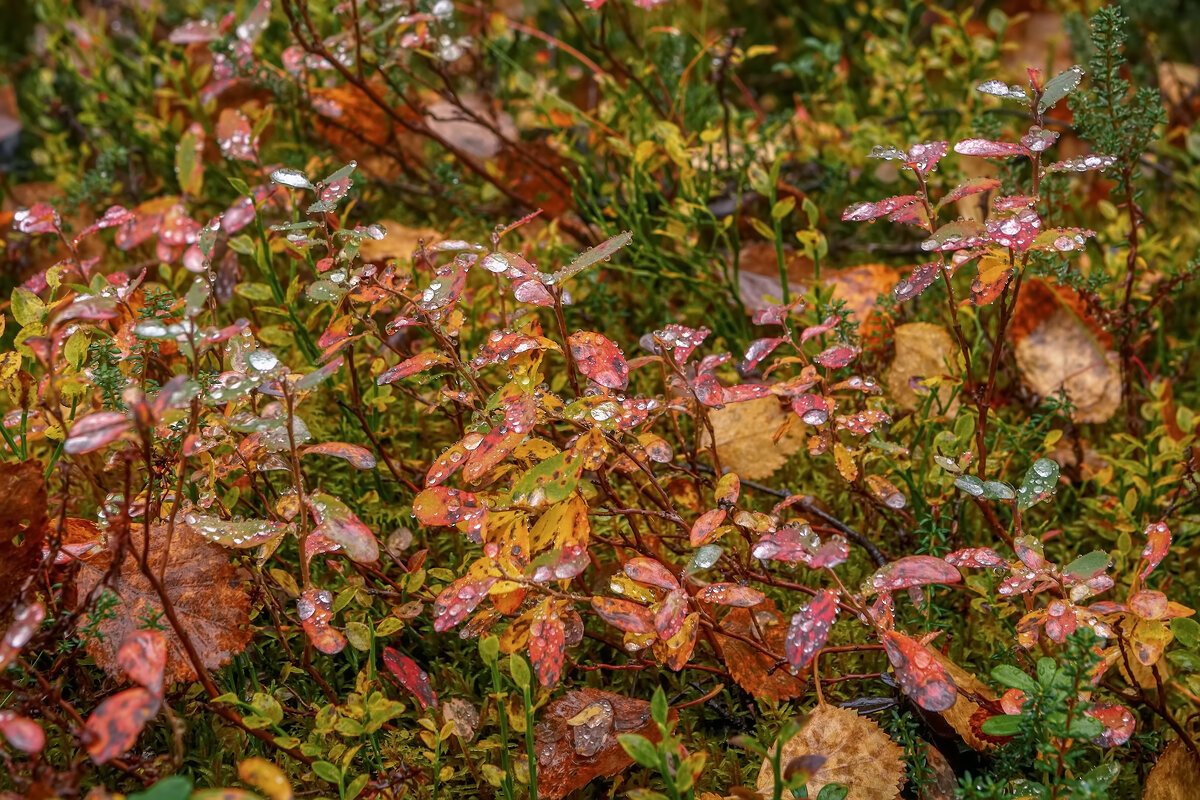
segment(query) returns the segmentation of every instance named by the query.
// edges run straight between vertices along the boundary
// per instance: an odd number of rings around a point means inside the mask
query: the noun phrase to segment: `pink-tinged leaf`
[[[692,329],[682,325],[673,323],[667,325],[661,330],[655,332],[652,337],[663,345],[667,350],[671,350],[675,361],[679,364],[686,363],[696,348],[707,338],[711,331],[707,328]]]
[[[417,304],[425,311],[432,312],[451,308],[460,298],[465,290],[467,273],[474,262],[475,255],[469,252],[457,255],[452,262],[438,268],[436,276],[422,293]]]
[[[742,372],[748,372],[757,367],[759,363],[787,339],[782,337],[770,337],[758,339],[751,343],[746,352],[745,357],[740,365]]]
[[[373,453],[365,447],[343,442],[327,442],[303,447],[300,451],[301,455],[317,454],[329,456],[345,460],[357,469],[364,470],[374,469],[376,465],[376,459]]]
[[[725,520],[727,513],[725,509],[714,509],[705,513],[698,518],[692,527],[690,533],[690,543],[693,548],[708,543],[714,532]]]
[[[900,224],[912,225],[924,228],[928,228],[929,220],[928,214],[923,204],[918,203],[914,203],[898,209],[888,216],[888,220]]]
[[[655,614],[655,628],[660,638],[665,641],[673,637],[682,629],[687,613],[687,595],[681,589],[673,589],[664,597]]]
[[[752,547],[752,554],[755,558],[793,563],[800,562],[813,569],[830,568],[837,566],[846,561],[849,555],[849,543],[843,538],[834,536],[823,542],[806,526],[800,527],[790,526],[768,534],[759,539]]]
[[[384,647],[382,654],[382,660],[389,673],[398,681],[401,686],[415,697],[422,709],[439,707],[436,694],[431,684],[429,676],[414,660],[392,647]]]
[[[473,532],[477,536],[481,535],[488,511],[473,493],[440,486],[426,488],[413,500],[413,512],[420,523],[427,526],[454,526],[465,522],[469,533]]]
[[[843,212],[842,221],[870,221],[888,215],[913,203],[917,202],[918,198],[914,194],[887,198],[876,202],[860,202],[849,207]]]
[[[1005,158],[1027,154],[1026,148],[1018,143],[998,142],[980,138],[971,138],[960,141],[954,145],[954,150],[957,154],[990,158]]]
[[[443,632],[452,628],[473,611],[486,596],[497,578],[490,576],[479,578],[471,572],[449,584],[435,599],[433,608],[435,632]]]
[[[74,244],[78,245],[81,240],[101,230],[121,225],[134,219],[134,213],[118,205],[111,205],[101,217],[80,232],[74,239]]]
[[[939,161],[946,155],[948,148],[948,141],[934,141],[911,145],[905,155],[904,160],[906,166],[924,174],[935,168]]]
[[[944,252],[978,247],[986,243],[988,230],[983,224],[970,220],[959,220],[942,226],[936,230],[932,236],[921,243],[922,250],[929,252]]]
[[[955,704],[957,696],[957,689],[943,666],[926,646],[903,634],[886,629],[881,635],[886,652],[902,690],[922,708],[934,712],[945,711]]]
[[[870,617],[877,627],[887,630],[892,630],[895,625],[895,602],[893,594],[885,591],[879,593],[867,610]]]
[[[332,655],[340,652],[347,643],[346,638],[330,624],[334,616],[332,610],[333,596],[328,590],[311,587],[302,592],[297,601],[297,613],[304,631],[312,645],[321,652]]]
[[[61,230],[61,220],[56,210],[50,205],[43,203],[38,203],[27,209],[21,209],[14,213],[13,220],[18,231],[25,234],[40,234],[55,233]]]
[[[991,548],[980,547],[962,549],[948,554],[943,558],[947,563],[960,568],[991,568],[1007,566],[1007,561]]]
[[[827,333],[834,329],[841,320],[841,317],[837,315],[831,315],[818,325],[810,326],[801,331],[800,340],[802,344],[812,339]]]
[[[0,670],[6,669],[35,634],[45,617],[45,606],[39,602],[33,602],[21,608],[13,615],[9,626],[0,639]],[[63,550],[69,550],[69,546],[64,546]],[[49,553],[46,548],[43,553]]]
[[[539,682],[547,688],[555,686],[561,675],[565,653],[565,625],[559,614],[559,601],[548,598],[543,600],[533,612],[529,633],[529,649],[530,659]]]
[[[830,412],[829,405],[823,396],[814,394],[800,394],[792,399],[792,410],[807,424],[817,426],[822,425],[828,421]]]
[[[1088,716],[1102,723],[1105,729],[1103,733],[1092,740],[1093,744],[1105,748],[1119,746],[1126,744],[1132,736],[1136,728],[1136,718],[1129,708],[1122,705],[1109,703],[1094,703],[1084,713]]]
[[[650,633],[654,631],[654,616],[649,609],[641,605],[625,599],[594,596],[591,600],[591,605],[598,615],[606,622],[624,632],[638,634]]]
[[[1161,521],[1148,525],[1144,532],[1148,541],[1142,551],[1141,556],[1145,563],[1140,572],[1140,578],[1144,580],[1162,561],[1168,553],[1172,540],[1172,535],[1167,525]]]
[[[1152,590],[1141,590],[1130,597],[1128,602],[1131,610],[1140,617],[1151,620],[1158,620],[1167,617],[1169,599],[1163,592]]]
[[[462,467],[466,462],[469,452],[464,442],[460,441],[447,449],[431,464],[426,476],[426,487],[433,487],[444,482]]]
[[[557,345],[551,340],[538,336],[494,330],[489,335],[487,342],[481,346],[477,355],[471,362],[473,367],[478,368],[492,364],[505,363],[524,353],[546,349],[558,349]]]
[[[838,593],[832,590],[821,590],[812,600],[793,616],[784,643],[784,653],[790,664],[798,670],[809,665],[827,640],[838,615]]]
[[[542,282],[536,278],[521,278],[513,281],[512,288],[514,298],[519,302],[542,307],[549,307],[555,305],[553,296]]]
[[[1059,138],[1060,134],[1054,131],[1047,130],[1036,125],[1031,127],[1027,133],[1020,139],[1020,144],[1031,153],[1038,153],[1046,151]]]
[[[821,366],[832,369],[842,368],[850,364],[857,356],[859,352],[858,348],[844,345],[833,345],[815,356],[813,360]]]
[[[377,385],[389,384],[396,381],[429,370],[435,366],[452,363],[448,357],[435,351],[425,351],[403,361],[387,370],[377,377]]]
[[[323,492],[313,492],[309,497],[308,504],[317,522],[314,532],[323,535],[340,546],[349,558],[359,563],[371,563],[377,561],[379,557],[378,543],[372,531],[339,499]]]
[[[164,635],[161,631],[140,629],[130,632],[123,640],[117,654],[117,664],[131,679],[157,695],[161,695],[163,678],[167,657],[167,643]]]
[[[89,754],[95,763],[103,764],[130,750],[135,744],[146,723],[156,714],[161,702],[160,698],[143,688],[137,687],[120,692],[108,698],[93,711],[85,723],[83,737]]]
[[[226,158],[254,163],[257,159],[257,140],[254,136],[249,120],[239,111],[230,107],[223,109],[218,119],[216,131],[219,148]]]
[[[64,451],[71,455],[87,453],[100,449],[122,437],[130,429],[131,424],[126,415],[119,412],[94,412],[75,421],[64,444]]]
[[[961,575],[956,567],[937,557],[921,555],[914,555],[899,559],[883,566],[869,580],[870,586],[876,591],[890,591],[928,584],[953,584],[961,581]]]
[[[1094,170],[1104,170],[1116,163],[1116,157],[1106,155],[1089,154],[1062,161],[1052,163],[1045,169],[1049,172],[1084,172]]]
[[[995,190],[1001,186],[1001,180],[986,177],[973,179],[958,185],[941,199],[937,207],[941,208],[969,196]]]
[[[659,562],[653,559],[644,557],[637,557],[630,560],[624,564],[623,570],[628,577],[636,582],[667,590],[674,590],[679,588],[679,583],[674,574]]]
[[[759,399],[773,394],[771,387],[761,384],[741,384],[722,388],[720,400],[725,405]]]
[[[536,582],[543,583],[558,580],[568,580],[584,572],[591,563],[586,545],[578,544],[570,544],[559,549],[551,551],[539,557],[531,566],[531,579]]]
[[[893,292],[894,297],[901,302],[913,299],[934,283],[941,274],[941,265],[934,262],[915,267],[909,276],[903,279],[894,287]]]
[[[601,334],[589,331],[580,331],[571,335],[568,340],[572,355],[580,371],[591,380],[606,388],[622,391],[628,387],[629,366],[617,345]]]
[[[760,592],[749,587],[734,583],[715,583],[704,588],[697,595],[697,599],[702,602],[734,607],[750,608],[759,605],[765,600],[765,596]]]
[[[752,323],[756,325],[780,325],[794,309],[798,312],[804,308],[804,302],[801,296],[784,305],[772,305],[754,312],[751,318]]]
[[[0,732],[12,747],[27,754],[39,753],[45,747],[45,735],[43,729],[33,720],[10,711],[0,711]]]
[[[168,41],[173,44],[180,44],[207,43],[214,42],[221,38],[221,31],[216,24],[208,20],[194,20],[186,23],[172,30],[168,36]]]
[[[1022,253],[1031,246],[1041,231],[1042,222],[1034,208],[1024,208],[1012,216],[1002,219],[991,218],[987,221],[986,227],[990,241],[1003,247],[1012,248]]]

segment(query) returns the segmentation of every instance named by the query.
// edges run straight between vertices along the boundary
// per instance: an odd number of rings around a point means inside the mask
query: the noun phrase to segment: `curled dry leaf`
[[[548,704],[543,711],[535,732],[535,745],[537,757],[539,797],[545,800],[559,800],[597,777],[610,777],[629,767],[633,762],[617,740],[619,734],[636,734],[659,741],[657,726],[652,722],[649,703],[616,694],[589,688],[570,692]]]
[[[731,405],[709,411],[717,450],[723,466],[738,474],[742,479],[753,480],[768,478],[784,465],[787,459],[803,447],[804,436],[801,425],[784,427],[790,418],[775,397],[765,397]],[[705,446],[710,445],[706,435]]]
[[[208,542],[183,525],[176,528],[167,553],[167,525],[155,525],[150,530],[148,565],[158,575],[164,559],[168,559],[163,577],[166,593],[205,670],[216,670],[245,648],[249,641],[249,597],[243,589],[224,549]],[[160,598],[139,567],[133,551],[143,546],[143,527],[133,528],[125,557],[109,586],[119,600],[114,616],[103,621],[98,628],[105,637],[88,639],[87,651],[113,678],[120,677],[116,647],[141,626],[140,619],[162,619],[164,612]],[[167,651],[163,685],[194,680],[197,675],[174,631],[169,626],[165,632]],[[81,598],[87,596],[105,575],[110,565],[111,551],[104,549],[81,557],[77,583]]]
[[[724,615],[714,633],[723,656],[723,660],[733,679],[747,692],[755,697],[779,702],[800,696],[806,690],[804,677],[794,675],[774,658],[748,643],[745,639],[759,641],[768,651],[783,655],[788,622],[772,600],[768,599],[753,608],[734,608]]]
[[[852,710],[821,704],[809,716],[802,730],[784,745],[782,755],[783,765],[803,756],[823,756],[825,761],[807,783],[808,797],[816,797],[823,787],[830,783],[841,783],[849,789],[845,800],[896,800],[904,780],[905,768],[901,758],[904,751],[877,724]],[[765,758],[758,777],[757,790],[763,797],[770,797],[773,789],[773,771],[770,759]],[[794,800],[794,794],[786,790],[782,797]]]
[[[967,745],[978,751],[992,749],[996,746],[995,742],[978,736],[978,726],[972,724],[972,717],[983,710],[981,703],[989,703],[996,700],[996,695],[988,685],[944,655],[932,649],[928,651],[938,660],[957,688],[957,692],[954,704],[949,708],[941,712],[943,718],[962,738]]]

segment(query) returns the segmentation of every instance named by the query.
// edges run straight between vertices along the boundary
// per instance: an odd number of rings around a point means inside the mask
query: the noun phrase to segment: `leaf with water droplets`
[[[1050,497],[1055,493],[1060,471],[1059,465],[1050,459],[1040,458],[1029,468],[1017,493],[1019,510],[1023,511]]]
[[[382,660],[389,673],[399,682],[401,686],[414,696],[422,709],[438,707],[437,695],[432,687],[429,676],[414,660],[392,647],[385,647],[382,652]]]
[[[845,345],[833,345],[812,358],[815,362],[824,367],[832,369],[842,368],[850,364],[857,356],[859,352],[858,348]]]
[[[935,209],[940,209],[971,195],[993,191],[1001,186],[1001,181],[994,178],[983,177],[969,180],[957,186],[940,199]]]
[[[1068,252],[1085,250],[1087,239],[1096,236],[1095,231],[1078,228],[1067,228],[1059,227],[1045,230],[1036,237],[1031,245],[1031,249],[1049,252]]]
[[[1099,721],[1104,727],[1104,732],[1092,740],[1093,744],[1106,748],[1124,745],[1132,736],[1136,728],[1136,718],[1129,708],[1119,704],[1107,703],[1094,703],[1084,711],[1085,715]]]
[[[833,330],[842,321],[842,317],[838,315],[830,315],[822,322],[816,325],[806,327],[801,333],[800,340],[802,344],[807,342],[812,339],[825,334]]]
[[[700,516],[692,526],[689,539],[692,547],[698,547],[708,543],[714,538],[714,533],[725,520],[727,513],[725,509],[713,509]]]
[[[551,598],[544,598],[534,610],[529,633],[529,649],[530,659],[539,682],[547,688],[556,685],[561,675],[565,653],[565,626],[560,614],[561,601]]]
[[[838,615],[838,592],[827,589],[817,593],[810,602],[803,607],[793,616],[784,644],[784,652],[790,664],[799,669],[807,666],[827,640]]]
[[[146,724],[157,712],[161,704],[161,698],[144,688],[138,687],[120,692],[106,699],[92,712],[85,723],[83,737],[89,754],[95,763],[103,764],[121,755],[133,747]]]
[[[323,492],[314,492],[309,496],[308,504],[313,513],[317,523],[313,532],[324,536],[339,545],[349,558],[359,563],[371,563],[377,561],[379,557],[378,543],[372,531],[340,499]]]
[[[378,376],[377,385],[384,385],[428,370],[436,366],[452,363],[448,357],[435,351],[425,351],[403,361],[387,370]]]
[[[329,456],[345,460],[357,469],[364,470],[374,469],[376,465],[376,459],[373,453],[365,447],[343,442],[326,442],[303,447],[300,451],[301,455],[317,454]]]
[[[582,331],[571,334],[568,340],[572,355],[579,370],[587,377],[601,386],[623,392],[628,386],[629,367],[619,347],[608,338],[598,333],[589,331]]]
[[[849,207],[843,212],[842,221],[869,221],[888,215],[913,203],[917,202],[918,198],[914,195],[903,195],[872,202],[870,201],[857,203]]]
[[[936,712],[945,711],[955,704],[957,689],[943,666],[925,645],[901,633],[887,629],[881,634],[886,653],[902,690],[923,709]]]
[[[297,601],[297,611],[304,632],[314,647],[321,652],[328,654],[340,653],[347,643],[346,638],[331,625],[333,614],[332,608],[333,600],[332,594],[328,590],[311,587],[303,591]]]
[[[278,522],[260,519],[238,520],[225,520],[219,517],[190,512],[184,516],[184,520],[191,530],[213,543],[227,547],[245,549],[255,547],[277,539],[287,531],[289,526]]]
[[[1042,226],[1041,218],[1033,208],[1023,208],[1007,218],[991,218],[985,223],[989,241],[1005,248],[1012,248],[1020,252],[1027,250],[1036,240]]]
[[[435,486],[426,489],[415,497],[413,503],[413,513],[421,524],[428,526],[453,526],[463,523],[478,534],[482,531],[488,510],[473,493],[441,486]]]
[[[1047,81],[1042,90],[1042,94],[1038,101],[1037,109],[1040,114],[1050,109],[1079,85],[1084,74],[1083,69],[1076,64]]]
[[[913,299],[934,283],[941,273],[941,264],[932,262],[915,267],[908,277],[904,278],[894,287],[893,292],[896,299],[901,302]]]
[[[270,173],[270,180],[275,183],[292,188],[314,190],[315,186],[310,181],[304,173],[299,170],[288,168],[279,168]]]
[[[258,140],[254,135],[249,121],[244,114],[232,107],[225,107],[219,116],[216,131],[219,148],[226,158],[254,163],[257,159]]]
[[[987,241],[987,230],[983,224],[970,220],[959,220],[942,226],[935,231],[932,236],[921,243],[922,250],[929,252],[942,252],[979,247]]]
[[[1062,161],[1052,163],[1046,167],[1046,172],[1085,172],[1093,170],[1104,170],[1116,163],[1117,157],[1110,155],[1087,154]]]
[[[122,437],[132,426],[125,413],[102,411],[92,413],[78,419],[74,423],[64,444],[64,451],[72,455],[88,453],[100,449]]]
[[[1024,101],[1028,100],[1028,95],[1025,89],[1019,85],[1009,85],[997,79],[989,79],[979,84],[976,88],[977,91],[1004,99],[1008,99],[1020,101]]]
[[[969,138],[958,142],[954,146],[955,153],[964,155],[991,158],[1005,158],[1027,154],[1026,148],[1020,144],[1005,142],[998,142],[980,138]]]
[[[867,487],[876,498],[887,507],[896,510],[903,509],[907,504],[907,497],[889,481],[881,475],[867,475],[866,480]]]
[[[1139,574],[1143,581],[1162,561],[1168,553],[1172,540],[1172,535],[1167,525],[1163,522],[1155,522],[1146,527],[1144,534],[1147,538],[1147,543],[1142,551],[1141,556],[1145,563]]]
[[[636,634],[646,634],[654,631],[654,617],[650,610],[644,606],[625,599],[594,596],[591,600],[591,605],[598,615],[606,622],[624,632]]]
[[[762,593],[749,587],[734,583],[713,583],[701,590],[696,596],[699,601],[727,606],[748,608],[756,606],[762,603],[765,597]]]
[[[747,349],[744,359],[739,366],[742,372],[748,372],[754,369],[781,344],[788,340],[783,337],[768,337],[754,340]]]
[[[945,560],[933,556],[915,555],[901,558],[883,566],[869,579],[867,584],[872,591],[889,591],[930,584],[953,584],[961,581],[961,575],[956,568]]]
[[[597,246],[589,249],[575,258],[572,262],[549,277],[546,282],[552,284],[561,284],[566,280],[590,266],[610,258],[619,250],[632,242],[633,236],[631,232],[626,231],[611,238]]]
[[[658,561],[647,557],[639,557],[628,560],[624,565],[623,570],[628,577],[636,582],[668,590],[674,590],[679,588],[679,583],[673,573]]]
[[[955,551],[944,556],[944,560],[955,567],[968,568],[993,568],[1007,566],[1007,561],[995,551],[986,547],[968,548]]]

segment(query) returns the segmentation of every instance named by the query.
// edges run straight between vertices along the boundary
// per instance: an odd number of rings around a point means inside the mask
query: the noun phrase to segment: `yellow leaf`
[[[268,796],[272,800],[290,800],[293,796],[293,791],[282,770],[270,761],[260,757],[250,757],[240,763],[238,770],[241,780],[254,786]]]

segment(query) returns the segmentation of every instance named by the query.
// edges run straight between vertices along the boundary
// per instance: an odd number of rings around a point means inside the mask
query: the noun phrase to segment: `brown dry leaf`
[[[394,220],[383,220],[378,223],[386,229],[386,236],[380,240],[366,238],[360,243],[359,252],[364,262],[381,262],[390,259],[395,259],[406,265],[410,262],[413,253],[423,239],[427,245],[440,240],[444,236],[434,228],[409,228]]]
[[[773,438],[782,425],[789,421],[788,414],[775,397],[765,397],[745,402],[732,404],[710,412],[716,446],[723,466],[730,469],[743,478],[753,480],[768,478],[784,465],[788,457],[800,450],[805,440],[800,426],[790,427],[776,443]]]
[[[538,779],[539,797],[549,800],[557,800],[582,787],[595,778],[613,776],[634,763],[621,746],[616,736],[627,733],[639,734],[657,742],[659,737],[657,728],[651,718],[649,703],[612,693],[589,688],[570,692],[547,705],[536,728],[535,741],[538,763]]]
[[[1178,739],[1171,742],[1164,750],[1149,774],[1143,790],[1142,800],[1195,800],[1197,787],[1200,787],[1200,763],[1183,743]]]
[[[783,747],[782,762],[784,767],[795,758],[807,755],[823,756],[826,760],[809,781],[807,787],[809,797],[815,797],[826,784],[836,782],[844,785],[849,789],[846,800],[896,800],[904,780],[905,768],[901,758],[904,751],[877,724],[851,710],[828,705],[820,705],[810,714],[804,728]],[[758,793],[770,797],[773,787],[773,771],[770,759],[764,759],[757,782]],[[794,800],[794,794],[785,790],[784,798]]]
[[[931,773],[931,779],[922,785],[919,794],[920,800],[955,800],[958,795],[959,780],[947,758],[941,751],[925,742],[921,748],[924,752],[927,767]]]
[[[949,374],[956,351],[952,336],[939,325],[918,322],[897,326],[893,333],[895,350],[895,356],[886,378],[889,393],[898,406],[911,411],[918,407],[925,399],[910,386],[910,380]],[[953,387],[946,386],[939,389],[939,397],[942,403],[948,401]]]
[[[719,629],[715,631],[717,642],[721,649],[724,662],[732,677],[742,688],[755,697],[780,702],[804,694],[806,682],[804,678],[792,675],[785,665],[777,667],[776,661],[743,641],[721,633],[726,631],[757,640],[761,631],[763,645],[773,652],[783,654],[788,622],[772,600],[768,599],[753,608],[733,608],[721,620]]]
[[[834,288],[833,299],[843,301],[858,323],[860,336],[866,339],[886,331],[889,321],[885,315],[876,308],[879,297],[889,295],[900,278],[900,273],[896,268],[882,264],[866,264],[837,271],[824,277],[826,283]]]
[[[474,159],[483,160],[495,157],[505,145],[505,141],[511,142],[517,139],[518,135],[511,116],[504,112],[488,108],[488,102],[478,95],[463,95],[458,98],[462,106],[443,100],[433,103],[425,108],[424,124],[433,134],[449,143],[461,153]]]
[[[738,286],[740,297],[747,310],[752,312],[764,309],[779,303],[782,296],[777,256],[774,246],[771,242],[751,241],[744,246],[738,255]],[[786,246],[784,260],[788,276],[789,290],[793,297],[803,295],[807,290],[813,276],[813,262]]]
[[[232,656],[242,651],[249,642],[249,597],[237,584],[236,572],[225,549],[208,542],[185,526],[177,526],[170,548],[164,583],[173,607],[206,669],[213,670],[229,662]],[[165,629],[169,649],[163,684],[195,680],[197,676],[178,638],[166,621],[160,599],[147,578],[140,571],[132,549],[142,547],[142,527],[132,531],[129,551],[110,587],[121,601],[115,608],[116,616],[101,623],[99,629],[105,638],[89,640],[87,649],[99,665],[113,677],[120,677],[115,653],[127,634],[143,626],[142,619],[160,619]],[[81,597],[86,596],[104,576],[110,562],[110,552],[106,549],[82,559],[77,581]],[[161,568],[167,536],[166,525],[152,526],[148,561],[155,574]]]
[[[0,585],[5,589],[0,595],[0,631],[7,626],[14,608],[42,560],[42,546],[48,531],[47,497],[43,480],[43,468],[39,461],[29,460],[24,462],[0,464],[0,566]]]
[[[954,705],[940,714],[943,718],[962,738],[966,744],[978,751],[994,749],[995,745],[979,737],[971,724],[972,717],[982,707],[972,697],[978,697],[988,700],[995,700],[996,696],[990,687],[934,648],[928,650],[942,665],[958,690]]]
[[[1064,391],[1075,407],[1072,417],[1076,422],[1103,422],[1109,419],[1121,404],[1120,373],[1117,354],[1108,349],[1112,339],[1087,315],[1080,300],[1070,290],[1052,287],[1040,281],[1030,281],[1022,290],[1014,315],[1012,331],[1017,365],[1025,382],[1039,395],[1052,396]]]

